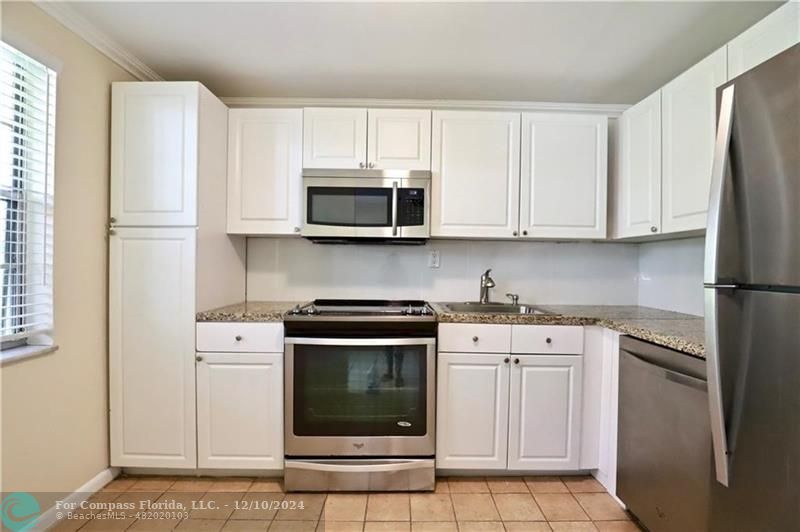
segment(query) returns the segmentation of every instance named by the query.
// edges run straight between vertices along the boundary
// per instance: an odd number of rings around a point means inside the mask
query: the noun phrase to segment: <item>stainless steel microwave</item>
[[[356,242],[421,243],[430,237],[430,194],[431,172],[414,170],[381,170],[303,169],[303,224],[300,235],[321,243]]]

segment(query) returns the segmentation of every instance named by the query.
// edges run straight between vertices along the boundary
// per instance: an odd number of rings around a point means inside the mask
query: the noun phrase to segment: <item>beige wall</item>
[[[54,294],[55,304],[55,340],[60,348],[55,353],[0,368],[2,429],[2,486],[5,491],[73,491],[108,467],[107,332],[107,244],[105,230],[108,214],[110,81],[133,79],[125,71],[31,3],[2,2],[2,39],[58,71],[55,170]],[[39,498],[43,507],[51,501]]]

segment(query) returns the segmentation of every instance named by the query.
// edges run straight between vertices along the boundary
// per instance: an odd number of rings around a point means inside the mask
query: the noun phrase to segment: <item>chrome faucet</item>
[[[496,285],[494,281],[490,275],[491,269],[487,269],[481,276],[480,281],[480,304],[486,304],[490,302],[489,293],[489,289],[495,287]]]

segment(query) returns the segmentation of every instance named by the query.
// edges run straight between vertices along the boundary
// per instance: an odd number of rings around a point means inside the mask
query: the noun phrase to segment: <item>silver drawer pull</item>
[[[478,342],[479,338],[478,336],[473,336],[472,339],[473,342]]]
[[[546,338],[546,343],[549,344],[553,343],[552,342],[552,339],[549,337]]]
[[[238,335],[236,336],[235,337],[235,341],[239,342],[240,341],[242,340],[242,336]]]

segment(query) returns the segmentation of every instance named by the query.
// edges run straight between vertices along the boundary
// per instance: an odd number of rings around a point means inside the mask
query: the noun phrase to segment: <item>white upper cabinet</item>
[[[197,402],[198,468],[281,470],[283,466],[283,353],[197,353]]]
[[[303,168],[340,169],[365,168],[367,163],[367,110],[362,108],[304,108],[303,147]]]
[[[510,392],[508,470],[563,470],[578,469],[580,457],[581,423],[582,357],[571,355],[513,355]]]
[[[766,17],[728,43],[728,75],[731,79],[767,60],[790,47],[800,42],[800,2],[790,1],[785,3]]]
[[[624,112],[619,119],[619,133],[618,180],[616,190],[616,210],[615,237],[620,238],[641,236],[660,232],[661,214],[661,91],[659,90]]]
[[[517,236],[519,208],[520,113],[461,111],[433,111],[431,235],[437,237],[511,238]]]
[[[117,228],[109,239],[109,384],[110,406],[110,462],[113,467],[196,468],[194,343],[196,228]]]
[[[200,90],[207,90],[195,82],[161,82],[155,83],[120,82],[112,84],[111,175],[111,215],[115,224],[127,226],[192,226],[197,224],[197,195],[199,99]]]
[[[430,170],[431,160],[431,110],[395,109],[368,109],[367,165],[369,168],[407,170]]]
[[[437,394],[436,467],[455,469],[505,469],[507,464],[507,454],[509,359],[508,354],[439,353],[437,357]]]
[[[606,116],[559,113],[524,113],[522,117],[522,148],[520,197],[520,229],[522,237],[581,238],[606,238],[607,146],[608,124]]]
[[[299,109],[233,109],[229,111],[227,232],[237,234],[272,234],[277,235],[298,233],[301,222],[303,111]]]
[[[705,229],[707,216],[716,125],[716,88],[727,81],[726,49],[722,48],[689,69],[662,88],[662,233]]]

